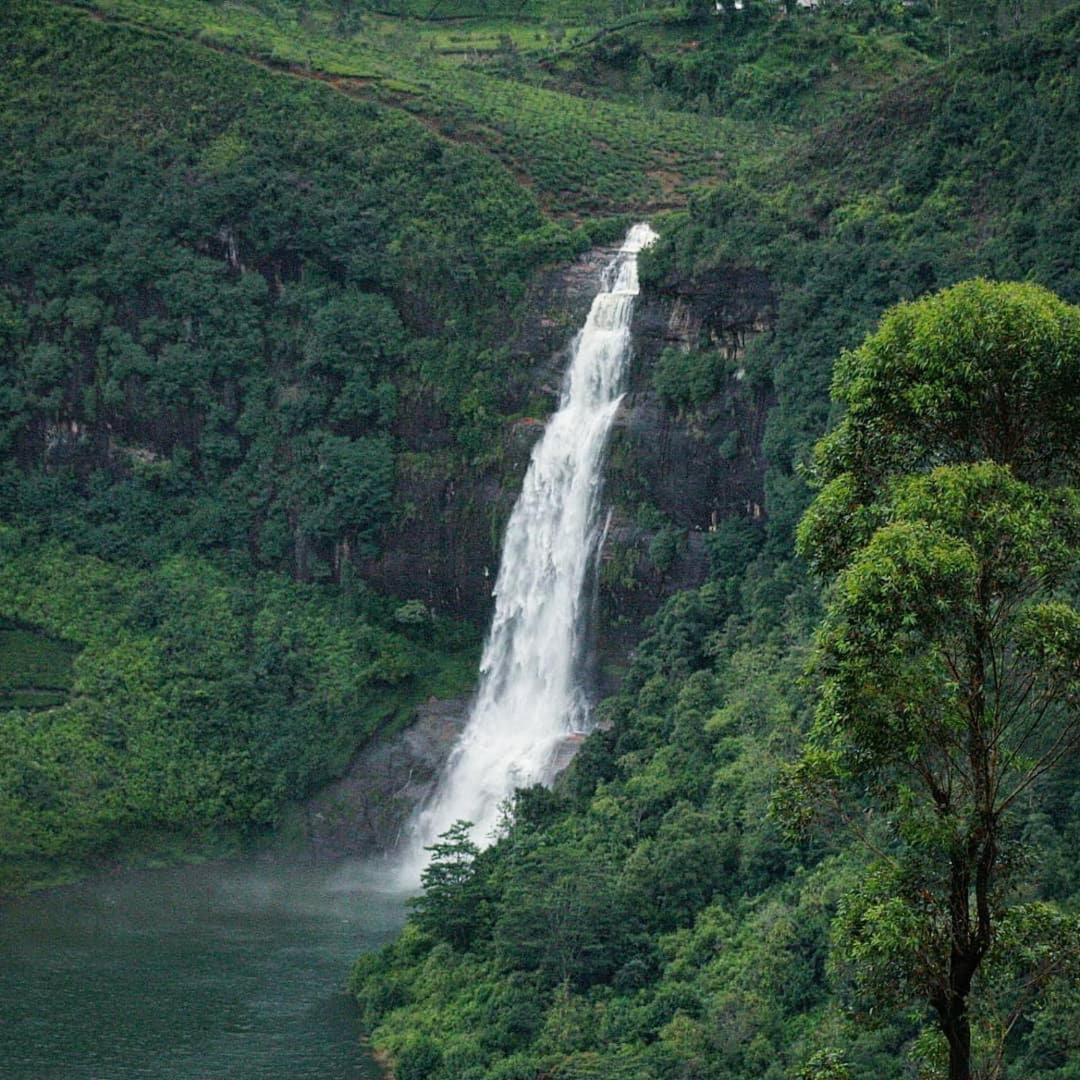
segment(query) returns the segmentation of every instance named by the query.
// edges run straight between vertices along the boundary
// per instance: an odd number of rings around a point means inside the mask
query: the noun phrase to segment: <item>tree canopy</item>
[[[967,1080],[975,1073],[970,1014],[1000,927],[1022,917],[1026,853],[1016,814],[1034,786],[1064,762],[1080,742],[1080,618],[1070,580],[1080,554],[1080,497],[1061,481],[1075,475],[1077,456],[1076,378],[1080,368],[1080,311],[1036,287],[973,281],[892,311],[861,347],[845,355],[837,368],[833,395],[848,408],[836,431],[817,446],[820,475],[829,481],[799,527],[799,549],[817,569],[832,574],[814,662],[822,693],[804,757],[789,775],[780,801],[795,819],[829,806],[879,854],[875,870],[844,902],[838,925],[839,956],[848,958],[853,981],[869,1001],[922,1000],[932,1007],[948,1046],[949,1080]],[[1054,974],[1061,975],[1080,945],[1071,923]]]
[[[894,307],[859,348],[843,353],[834,370],[833,396],[846,410],[835,430],[817,445],[816,462],[823,480],[849,474],[864,485],[877,485],[892,474],[950,462],[990,460],[1012,467],[1018,476],[1035,477],[1074,476],[1080,408],[1075,389],[1080,382],[1080,310],[1038,285],[973,279],[931,296]]]

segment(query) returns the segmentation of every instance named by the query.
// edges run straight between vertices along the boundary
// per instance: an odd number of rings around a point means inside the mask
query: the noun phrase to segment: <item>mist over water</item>
[[[481,663],[479,687],[467,726],[431,801],[417,814],[402,862],[402,879],[415,882],[427,860],[424,848],[459,819],[473,822],[472,838],[481,845],[488,843],[497,825],[501,804],[516,788],[549,780],[555,753],[568,734],[588,728],[588,704],[581,688],[579,639],[584,584],[597,547],[603,452],[622,394],[623,377],[630,348],[630,320],[638,291],[637,254],[657,237],[647,223],[631,227],[621,248],[603,273],[601,288],[576,339],[559,406],[534,449],[522,489],[508,523],[495,591],[496,607]]]

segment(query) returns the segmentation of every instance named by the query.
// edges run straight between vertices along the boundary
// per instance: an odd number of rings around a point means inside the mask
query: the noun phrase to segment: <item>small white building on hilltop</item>
[[[802,9],[816,9],[819,5],[818,0],[795,0],[795,6]],[[721,14],[724,10],[724,6],[721,0],[715,0],[715,14]],[[735,11],[741,11],[744,7],[744,0],[734,0],[733,7]],[[769,0],[767,1],[777,5],[782,4],[785,0]]]

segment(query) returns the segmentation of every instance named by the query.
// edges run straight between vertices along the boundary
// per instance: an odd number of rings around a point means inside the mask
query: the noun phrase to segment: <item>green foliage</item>
[[[845,408],[843,421],[818,447],[817,466],[826,481],[848,473],[864,485],[876,486],[892,473],[912,471],[932,462],[995,460],[1026,476],[1069,475],[1071,452],[1080,436],[1080,409],[1073,390],[1080,381],[1080,308],[1064,303],[1046,289],[1024,284],[999,284],[978,280],[963,283],[926,299],[892,308],[875,334],[839,360],[834,373],[834,396]]]
[[[670,403],[683,406],[700,406],[718,392],[728,371],[728,366],[722,354],[696,350],[686,351],[669,347],[664,350],[653,370],[653,385],[659,395]]]
[[[885,317],[881,330],[838,365],[833,392],[848,408],[840,426],[817,447],[827,486],[800,529],[800,548],[810,561],[835,573],[817,643],[816,670],[822,689],[807,753],[789,774],[783,802],[804,825],[804,804],[818,800],[830,815],[854,802],[879,815],[872,824],[853,828],[879,856],[874,872],[844,899],[838,916],[836,961],[866,1007],[899,1008],[916,1001],[933,1010],[947,1049],[949,1077],[968,1077],[975,1054],[1004,1062],[1007,1033],[1035,1000],[1036,979],[1026,1000],[995,1015],[982,972],[1000,928],[1024,917],[1016,903],[1026,851],[1015,809],[1080,743],[1076,712],[1080,617],[1070,585],[1080,551],[1080,510],[1075,489],[1055,485],[1076,472],[1076,417],[1059,380],[1064,369],[1075,375],[1080,349],[1078,312],[1040,289],[973,282],[901,308]],[[972,1011],[998,1032],[992,1052],[972,1038]],[[1078,944],[1070,928],[1046,973],[1047,983]]]
[[[653,564],[663,575],[670,570],[686,541],[686,532],[668,525],[659,530],[650,542],[649,549],[649,557]]]
[[[633,917],[624,895],[613,880],[612,867],[597,863],[595,856],[583,857],[569,849],[528,851],[516,865],[514,877],[502,895],[499,915],[494,927],[495,962],[508,970],[536,973],[543,987],[567,985],[581,988],[610,978],[623,962],[633,930]]]
[[[430,861],[422,875],[423,894],[410,901],[416,925],[433,936],[460,948],[467,945],[480,920],[479,909],[484,895],[477,885],[477,871],[475,864],[480,849],[469,839],[470,822],[456,822],[430,849]]]
[[[443,1056],[437,1044],[431,1038],[421,1037],[406,1044],[397,1057],[395,1065],[395,1076],[402,1080],[426,1080],[436,1074],[443,1062]]]
[[[0,37],[0,122],[8,165],[0,185],[0,324],[5,344],[5,386],[0,395],[0,508],[7,517],[42,523],[95,554],[154,562],[178,550],[228,555],[308,579],[340,576],[342,563],[377,552],[389,522],[399,444],[394,425],[419,376],[431,379],[433,421],[458,433],[457,459],[488,453],[510,387],[492,379],[489,345],[508,299],[538,260],[575,250],[567,232],[543,222],[535,203],[507,172],[474,149],[454,147],[401,114],[348,100],[323,84],[288,79],[201,47],[22,0],[7,7]],[[454,379],[440,383],[423,366],[426,356],[450,357]]]
[[[850,1080],[852,1075],[850,1070],[839,1053],[830,1050],[820,1052],[814,1055],[806,1065],[795,1073],[796,1080]]]
[[[0,620],[0,708],[20,708],[29,710],[54,706],[64,701],[73,681],[73,664],[79,650],[76,645],[35,631]]]
[[[72,859],[115,847],[139,831],[158,829],[180,832],[223,826],[252,831],[274,824],[285,805],[340,772],[360,744],[381,727],[403,716],[434,684],[444,661],[321,590],[289,583],[276,575],[238,576],[188,555],[170,558],[152,571],[127,569],[4,529],[0,578],[0,615],[34,627],[35,642],[57,642],[40,650],[34,680],[69,685],[64,703],[34,713],[20,707],[0,712],[0,859],[5,870],[46,857]],[[26,676],[25,653],[4,651],[6,669]]]
[[[742,518],[726,518],[705,537],[712,576],[720,580],[741,578],[759,550],[763,538],[761,529]]]
[[[678,100],[683,107],[749,119],[796,120],[801,123],[819,121],[853,101],[871,80],[878,85],[916,72],[942,48],[926,12],[888,4],[863,5],[861,10],[853,10],[853,5],[823,3],[819,12],[791,11],[787,17],[777,17],[774,3],[750,3],[738,11],[731,0],[724,3],[724,15],[716,16],[714,4],[691,2],[687,13],[694,21],[695,48],[665,49],[654,37],[644,40],[644,63],[652,84]]]

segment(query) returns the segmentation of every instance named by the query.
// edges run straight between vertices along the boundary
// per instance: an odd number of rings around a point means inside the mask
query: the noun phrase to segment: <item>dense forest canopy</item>
[[[1066,1076],[1074,1063],[1075,879],[1067,853],[1074,833],[1075,758],[1064,756],[1076,703],[1067,681],[1076,655],[1068,601],[1076,540],[1066,496],[1023,486],[1073,480],[1066,452],[1075,444],[1075,310],[1043,294],[989,290],[985,309],[1031,356],[1029,377],[1004,345],[1012,381],[1001,386],[1015,430],[1001,455],[1001,427],[991,417],[959,418],[963,342],[979,327],[979,290],[943,294],[937,309],[912,307],[931,329],[906,332],[902,307],[861,352],[898,364],[911,340],[939,343],[926,365],[944,389],[911,384],[912,413],[878,423],[908,441],[887,454],[878,442],[843,434],[908,385],[884,365],[873,384],[849,361],[835,388],[848,416],[821,455],[860,452],[862,491],[877,492],[887,465],[999,459],[1018,473],[935,474],[905,490],[896,524],[834,480],[807,521],[804,552],[835,573],[851,555],[855,535],[870,545],[826,610],[823,671],[837,686],[821,700],[840,708],[840,678],[885,678],[890,634],[931,635],[947,595],[967,611],[961,583],[973,568],[961,558],[953,594],[934,578],[926,626],[889,625],[888,585],[874,584],[875,573],[916,574],[915,550],[888,549],[923,528],[960,529],[969,505],[995,507],[981,539],[961,533],[949,544],[1006,546],[1004,577],[1040,600],[1056,587],[1063,603],[997,629],[1023,637],[1042,621],[1047,646],[990,645],[994,657],[1021,648],[1014,693],[1038,673],[1053,683],[1042,728],[1010,730],[1009,737],[1040,736],[1003,764],[1016,771],[1007,813],[958,787],[934,824],[901,777],[869,781],[845,772],[855,800],[843,816],[872,823],[869,837],[836,830],[788,831],[828,785],[813,743],[798,783],[783,779],[817,710],[819,743],[836,729],[803,676],[823,598],[789,554],[794,526],[808,501],[809,441],[826,426],[833,361],[892,304],[976,274],[1038,279],[1076,300],[1076,13],[1073,9],[1030,33],[917,76],[793,150],[755,161],[696,200],[644,262],[647,281],[667,290],[751,262],[781,282],[776,328],[755,342],[744,366],[779,392],[766,437],[770,463],[766,536],[715,541],[714,580],[664,607],[616,695],[600,711],[611,729],[590,739],[555,794],[522,793],[507,836],[479,854],[451,832],[403,938],[382,956],[360,960],[354,985],[367,1019],[407,1076],[826,1077],[971,1075]],[[707,352],[666,358],[660,386],[690,409]],[[869,683],[873,693],[917,707],[918,694],[900,654],[892,691]],[[970,912],[950,925],[950,850],[973,851],[952,864]],[[1043,311],[1063,311],[1059,345],[1036,327]],[[937,749],[955,722],[937,715],[923,737]],[[854,765],[868,768],[877,742],[864,749],[854,728]],[[936,424],[964,449],[953,455],[934,443]],[[1029,581],[1016,562],[1025,543],[1038,573]],[[838,634],[868,634],[869,659]],[[1052,477],[1023,463],[1030,453],[1058,470]],[[897,594],[904,618],[919,610],[914,595]],[[949,967],[950,948],[965,944],[969,955]],[[981,832],[979,812],[994,818],[995,831]],[[858,720],[866,702],[844,704]],[[1043,754],[1058,768],[1043,776]]]
[[[483,445],[483,408],[494,400],[492,341],[483,327],[522,284],[520,274],[570,238],[545,226],[531,198],[481,155],[446,145],[404,117],[352,106],[321,86],[292,86],[204,51],[58,12],[35,12],[10,10],[4,24],[11,62],[5,64],[4,325],[11,375],[4,400],[5,500],[9,514],[54,515],[57,528],[102,554],[152,557],[177,546],[227,548],[261,566],[292,570],[301,578],[331,575],[335,546],[372,547],[390,516],[397,404],[419,377],[453,413],[463,445]]]
[[[519,792],[497,844],[480,852],[459,826],[442,838],[401,937],[358,964],[351,984],[368,1029],[401,1080],[996,1078],[1067,1080],[1080,1068],[1076,843],[1076,406],[1080,240],[1080,6],[1056,0],[770,3],[537,0],[12,0],[0,21],[0,890],[15,888],[136,849],[222,844],[270,832],[374,736],[404,723],[420,700],[469,690],[480,628],[373,587],[366,569],[427,524],[412,498],[418,478],[479,505],[520,474],[512,432],[543,417],[552,394],[508,343],[534,317],[537,281],[647,215],[662,237],[640,262],[645,299],[681,311],[753,277],[768,302],[732,349],[705,323],[694,341],[671,336],[641,383],[668,420],[709,439],[708,411],[764,401],[761,507],[707,524],[697,584],[668,598],[641,632],[575,761],[554,788]],[[617,513],[645,533],[644,560],[662,577],[688,543],[687,530],[630,483],[608,491]],[[496,549],[502,508],[480,510]],[[638,563],[603,568],[637,588]]]
[[[1074,860],[1078,658],[1075,394],[1061,392],[1080,372],[1080,312],[1041,288],[974,281],[892,311],[877,332],[839,364],[833,391],[849,411],[819,447],[821,491],[800,527],[800,549],[813,568],[836,577],[822,595],[803,579],[771,610],[761,599],[792,571],[760,557],[668,602],[603,715],[611,727],[592,736],[555,791],[521,791],[507,829],[492,848],[480,852],[457,827],[437,845],[406,933],[380,955],[360,958],[352,982],[366,1019],[409,1077],[845,1077],[918,1075],[1062,1077],[1075,1061],[1075,989],[1080,959]],[[1029,433],[1002,439],[1007,415]]]
[[[7,527],[3,615],[32,631],[80,645],[70,704],[50,713],[4,713],[4,857],[79,854],[115,843],[131,828],[272,822],[283,804],[336,773],[377,725],[426,692],[473,634],[467,629],[440,631],[445,657],[402,639],[393,603],[368,594],[349,560],[374,551],[393,522],[398,410],[429,397],[452,432],[446,455],[464,464],[490,446],[490,418],[499,408],[497,313],[522,288],[522,274],[553,250],[574,250],[568,232],[546,226],[529,196],[484,156],[440,142],[413,120],[348,103],[318,85],[290,85],[237,62],[38,4],[7,8],[3,25],[4,147],[0,320],[5,364],[0,505]],[[165,707],[146,688],[193,672],[218,719],[210,721],[190,698]],[[197,659],[183,659],[166,627],[175,604],[189,608]],[[89,646],[130,633],[154,654],[147,677],[137,651],[114,650],[105,661]],[[274,631],[256,599],[268,587],[300,621]],[[78,619],[56,617],[54,592],[78,584],[87,599]],[[208,653],[218,619],[238,621],[220,673]],[[265,570],[338,587],[321,598],[257,576]],[[91,668],[101,663],[133,696],[122,704],[101,693]],[[164,769],[189,774],[183,789],[151,789],[138,777]],[[314,670],[341,671],[353,689],[320,689]],[[206,575],[217,576],[224,609],[202,606]],[[312,707],[311,694],[325,699],[336,720]],[[384,679],[369,664],[380,654],[389,663]],[[142,591],[141,616],[122,598]],[[241,690],[237,677],[262,687],[255,696]],[[309,632],[300,629],[304,604],[311,608]]]

